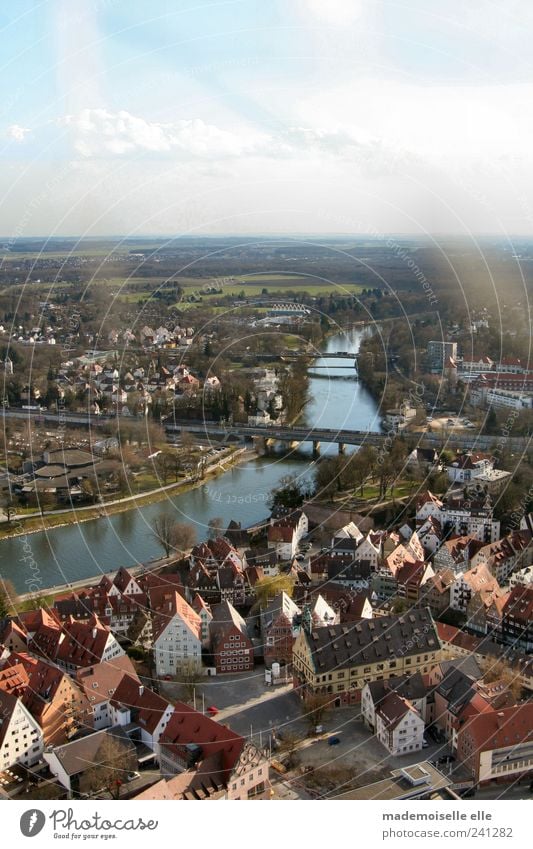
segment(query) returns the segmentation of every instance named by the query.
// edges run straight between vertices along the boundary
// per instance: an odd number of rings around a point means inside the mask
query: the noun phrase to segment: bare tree
[[[172,517],[165,514],[162,514],[152,522],[152,533],[154,537],[164,549],[166,557],[169,557],[171,553],[175,552],[182,553],[186,551],[194,545],[196,538],[196,533],[194,527],[186,523],[175,522]]]
[[[190,659],[183,659],[177,668],[176,675],[177,681],[182,684],[184,690],[188,701],[193,701],[196,688],[203,678],[200,662]]]
[[[133,747],[109,734],[106,734],[96,754],[94,766],[88,769],[83,776],[81,782],[91,795],[103,791],[109,792],[113,799],[119,799],[120,788],[126,781],[127,773],[133,771],[136,765],[136,759]]]
[[[220,517],[213,517],[209,520],[208,525],[209,535],[210,539],[215,539],[223,534],[224,526],[224,520]]]
[[[10,524],[16,513],[16,508],[11,496],[8,492],[1,500],[0,503],[0,508],[4,511],[6,518],[8,524]]]
[[[331,702],[327,695],[317,693],[309,696],[301,702],[301,709],[303,714],[308,720],[311,727],[314,728],[323,720],[331,704]]]

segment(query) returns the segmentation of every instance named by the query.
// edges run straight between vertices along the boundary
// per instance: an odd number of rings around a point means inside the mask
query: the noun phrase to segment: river
[[[154,518],[164,512],[171,514],[176,520],[192,523],[196,527],[198,541],[205,538],[209,519],[220,516],[227,525],[232,518],[241,522],[244,528],[268,516],[267,497],[283,476],[293,474],[304,478],[312,476],[313,462],[308,443],[295,454],[277,454],[256,459],[235,468],[191,491],[170,497],[166,500],[107,517],[9,539],[0,543],[0,568],[2,576],[11,581],[17,591],[22,593],[36,586],[44,592],[47,588],[109,572],[122,565],[129,566],[161,556],[162,552],[151,532],[151,524]],[[323,344],[324,357],[310,368],[310,397],[301,419],[306,425],[379,431],[379,414],[374,399],[357,381],[355,371],[346,368],[351,361],[335,359],[327,355],[337,351],[357,352],[363,335],[371,330],[356,328],[329,337]],[[332,446],[322,446],[322,453],[338,450]],[[326,365],[328,369],[316,369],[317,365]]]

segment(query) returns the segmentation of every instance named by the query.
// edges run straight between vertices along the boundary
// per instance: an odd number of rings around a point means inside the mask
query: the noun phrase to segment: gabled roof
[[[135,750],[134,745],[125,733],[119,726],[114,728],[95,732],[65,744],[54,748],[53,753],[59,759],[64,770],[71,777],[93,768],[95,764],[99,764],[99,753],[109,737],[116,743],[124,747],[124,755]]]
[[[404,698],[394,691],[390,691],[384,697],[380,703],[376,712],[381,718],[387,729],[392,730],[402,721],[407,714],[412,713],[418,716],[421,716],[411,702]]]
[[[131,581],[136,581],[131,574],[125,567],[121,567],[116,574],[112,584],[122,593],[124,593]]]
[[[154,642],[161,636],[176,615],[192,633],[199,639],[201,634],[201,620],[199,616],[178,592],[174,590],[161,606],[156,611],[153,618],[153,638]]]
[[[110,660],[105,661],[77,670],[76,679],[91,703],[97,703],[109,700],[114,694],[122,679],[126,674],[130,679],[139,680],[131,659],[126,654]]]
[[[88,622],[66,622],[63,627],[64,638],[59,644],[55,659],[64,663],[73,665],[79,668],[91,665],[101,660],[103,656],[110,634],[109,629],[103,625],[94,614]]]
[[[131,711],[131,721],[146,729],[150,734],[154,733],[170,703],[151,689],[141,684],[138,679],[125,674],[120,681],[111,700],[113,707],[123,706]]]

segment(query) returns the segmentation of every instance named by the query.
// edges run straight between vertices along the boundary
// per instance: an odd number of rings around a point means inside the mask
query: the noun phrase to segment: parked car
[[[332,746],[340,744],[341,741],[339,737],[335,736],[333,736],[328,738],[328,745]]]
[[[128,773],[127,777],[128,781],[132,781],[138,778],[140,778],[140,773],[136,772],[130,772],[132,773]]]
[[[212,705],[207,708],[207,713],[208,713],[213,716],[218,714],[219,713],[219,709],[216,706]]]

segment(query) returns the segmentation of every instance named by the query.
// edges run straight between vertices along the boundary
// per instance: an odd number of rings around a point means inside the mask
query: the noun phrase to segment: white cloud
[[[360,17],[366,5],[366,0],[300,0],[300,5],[304,13],[328,24],[340,26],[344,26],[352,23]]]
[[[84,109],[79,114],[66,116],[60,123],[68,127],[72,133],[75,150],[84,157],[133,154],[143,152],[158,154],[174,153],[193,158],[221,158],[241,155],[254,150],[264,139],[256,132],[231,132],[206,123],[199,119],[183,120],[173,123],[152,122],[123,110],[114,112],[103,109]]]
[[[12,139],[18,142],[23,142],[27,134],[31,132],[31,130],[22,126],[15,124],[8,127],[6,133],[8,138]]]

